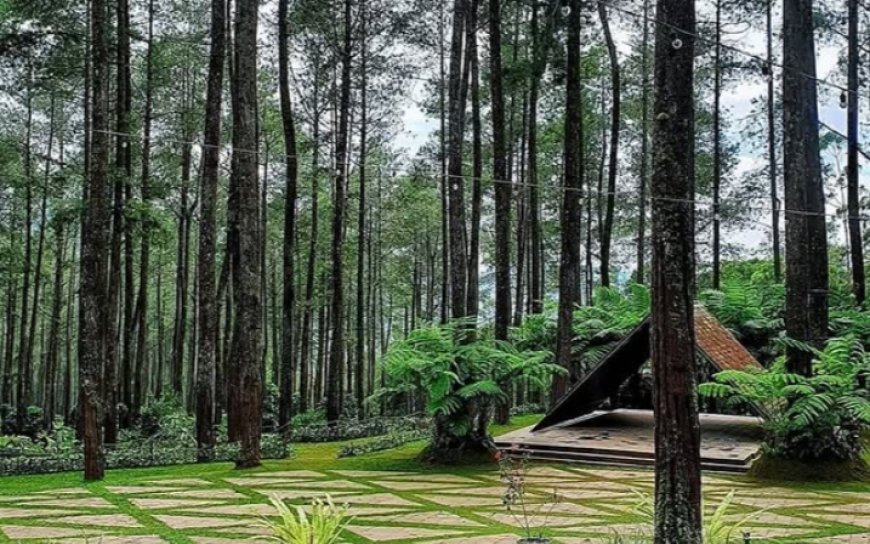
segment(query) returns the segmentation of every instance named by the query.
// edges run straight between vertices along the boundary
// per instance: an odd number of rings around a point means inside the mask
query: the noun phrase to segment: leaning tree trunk
[[[92,0],[91,5],[93,88],[91,110],[92,139],[86,202],[83,219],[80,266],[81,270],[78,353],[79,357],[79,405],[84,451],[84,478],[90,481],[102,479],[104,472],[104,457],[101,427],[102,403],[101,392],[103,363],[105,358],[104,343],[104,329],[106,321],[106,264],[107,236],[111,222],[107,189],[108,152],[107,77],[109,69],[108,46],[108,26],[105,0]]]
[[[651,357],[654,362],[656,491],[655,508],[655,543],[702,544],[702,517],[700,463],[700,434],[696,388],[696,351],[693,312],[694,278],[694,119],[693,74],[695,18],[694,0],[658,0],[657,18],[664,23],[656,27],[653,147],[653,170],[651,182],[652,210],[652,264]]]
[[[602,287],[610,287],[610,268],[611,244],[613,235],[616,183],[617,175],[620,128],[621,85],[620,68],[616,46],[610,28],[606,6],[603,2],[598,2],[598,11],[604,32],[610,61],[612,100],[609,156],[606,207],[604,221],[602,226],[601,243],[600,271]]]
[[[195,408],[198,461],[205,462],[214,458],[215,435],[216,359],[220,313],[218,307],[216,284],[216,217],[220,159],[222,90],[223,86],[223,68],[226,44],[225,19],[226,15],[225,0],[211,0],[211,37],[206,103],[206,115],[200,191],[200,206],[198,266],[198,316],[199,354],[195,388],[196,394]]]
[[[786,294],[785,317],[786,334],[791,338],[821,347],[827,335],[828,315],[828,267],[824,189],[822,180],[819,145],[815,45],[813,25],[813,0],[790,0],[783,5],[783,35],[784,63],[789,69],[783,71],[784,181],[786,204]],[[812,371],[812,355],[801,349],[788,349],[788,368],[793,372],[810,375]]]
[[[582,188],[584,173],[582,155],[583,129],[580,63],[581,0],[571,0],[568,28],[566,84],[566,108],[565,119],[563,199],[560,217],[561,235],[561,252],[559,270],[559,302],[558,306],[556,358],[558,364],[570,372],[572,368],[572,318],[575,307],[579,300],[578,294],[579,274],[581,265],[580,246],[582,215]],[[565,394],[568,382],[566,376],[558,376],[553,379],[552,400],[556,401]]]
[[[235,44],[235,83],[237,93],[233,149],[234,174],[235,178],[231,229],[233,244],[231,254],[232,262],[233,302],[235,313],[231,358],[236,361],[237,369],[238,404],[240,455],[236,464],[240,469],[260,466],[260,448],[262,400],[262,379],[260,365],[263,319],[260,283],[261,243],[260,206],[257,155],[251,151],[257,147],[257,42],[258,0],[238,0],[236,4]]]

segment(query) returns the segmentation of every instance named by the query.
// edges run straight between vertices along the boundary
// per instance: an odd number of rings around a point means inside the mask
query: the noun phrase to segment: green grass
[[[170,528],[154,518],[154,512],[136,508],[126,496],[109,492],[108,487],[166,478],[194,478],[206,480],[225,489],[232,489],[244,495],[244,499],[236,499],[230,504],[268,503],[268,498],[245,487],[228,483],[224,479],[257,472],[304,469],[324,472],[332,479],[341,479],[366,483],[366,479],[341,476],[328,472],[336,470],[376,470],[409,471],[461,475],[479,479],[485,472],[491,475],[495,467],[492,463],[444,468],[421,463],[416,458],[425,444],[423,440],[390,450],[337,460],[337,453],[344,443],[299,444],[294,459],[264,462],[262,467],[245,472],[237,471],[230,463],[221,463],[110,471],[103,482],[84,483],[78,473],[0,478],[0,497],[26,494],[60,488],[82,486],[115,505],[118,512],[133,516],[145,529],[111,529],[113,534],[146,534],[157,535],[172,543],[192,543],[191,536],[218,536],[208,530],[178,530]],[[841,483],[789,483],[764,481],[763,486],[777,485],[798,492],[823,493],[831,505],[842,504],[844,511],[859,500],[856,496],[839,498],[829,493],[846,491],[870,493],[870,485],[863,482]],[[455,513],[482,524],[473,530],[480,535],[493,535],[517,531],[474,512],[474,508],[443,506],[423,501],[413,492],[383,490],[424,505],[426,510]],[[510,425],[492,427],[493,435],[534,424],[540,416],[521,416],[513,419]],[[855,533],[855,528],[845,524],[832,523],[812,536],[822,538],[833,535]],[[804,518],[813,514],[805,508],[777,508],[776,513]],[[622,523],[636,522],[636,518],[622,510],[613,509],[610,513]],[[370,542],[350,533],[345,540],[353,544],[362,544]],[[40,525],[40,519],[15,520],[15,525]],[[752,482],[749,478],[733,477],[736,484]],[[0,543],[10,542],[0,531]],[[752,513],[746,507],[734,513]],[[412,541],[394,540],[391,544],[401,544]],[[770,542],[795,542],[787,539]],[[608,504],[598,505],[607,510]]]

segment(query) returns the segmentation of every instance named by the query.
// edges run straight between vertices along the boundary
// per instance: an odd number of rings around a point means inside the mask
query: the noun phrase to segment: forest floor
[[[263,517],[275,513],[268,500],[275,496],[300,505],[328,493],[337,504],[346,504],[353,519],[345,531],[344,543],[513,544],[523,533],[523,515],[507,513],[502,505],[503,488],[495,465],[451,468],[431,467],[415,460],[422,443],[355,458],[336,459],[340,443],[298,445],[294,459],[266,462],[259,470],[240,472],[227,463],[111,471],[103,482],[83,484],[78,474],[0,478],[0,542],[63,542],[113,544],[267,542]],[[736,523],[750,514],[756,514],[743,529],[752,533],[752,542],[870,543],[870,487],[866,484],[803,484],[759,482],[743,477],[707,475],[703,484],[709,509],[718,505],[733,489],[736,493],[729,518]],[[616,532],[633,535],[642,528],[634,512],[639,493],[652,493],[652,472],[569,465],[536,465],[530,468],[527,481],[530,502],[547,502],[555,491],[560,497],[555,505],[546,507],[534,522],[548,526],[548,535],[560,544],[605,543]],[[493,429],[497,433],[530,424],[534,418],[517,418],[512,426]]]

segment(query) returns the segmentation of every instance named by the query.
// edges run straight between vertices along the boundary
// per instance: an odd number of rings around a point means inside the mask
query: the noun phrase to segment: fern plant
[[[273,533],[271,540],[283,544],[333,544],[337,543],[343,530],[350,521],[347,516],[347,509],[343,507],[336,507],[328,495],[325,501],[316,500],[312,503],[310,512],[306,512],[303,506],[290,507],[277,497],[272,497],[271,502],[276,511],[277,519],[265,518],[264,523]]]
[[[784,357],[779,358],[770,369],[761,371],[724,371],[714,376],[714,382],[700,385],[700,393],[705,396],[721,399],[731,406],[740,407],[754,406],[765,420],[766,439],[765,446],[767,452],[779,457],[802,460],[854,460],[860,456],[862,449],[862,436],[870,427],[870,400],[866,385],[866,378],[870,369],[870,357],[865,351],[862,343],[853,336],[830,339],[822,351],[790,339],[781,339],[780,343],[812,353],[814,357],[814,374],[809,377],[788,372]]]
[[[422,327],[413,331],[404,339],[392,343],[381,362],[387,385],[380,389],[369,399],[370,403],[416,398],[424,399],[428,414],[434,418],[434,450],[487,449],[490,445],[487,429],[486,408],[505,398],[507,387],[520,380],[541,388],[548,387],[551,376],[564,370],[551,362],[552,354],[545,351],[522,351],[510,343],[474,338],[466,323],[456,323],[447,325]]]

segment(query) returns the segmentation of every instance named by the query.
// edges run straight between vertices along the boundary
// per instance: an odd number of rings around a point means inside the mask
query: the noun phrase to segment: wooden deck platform
[[[522,455],[534,459],[623,466],[652,466],[654,462],[654,420],[652,411],[620,409],[612,411],[598,411],[564,424],[536,431],[529,427],[498,437],[495,442],[501,450],[512,455]],[[702,442],[701,446],[702,468],[709,471],[746,472],[759,454],[763,435],[760,418],[710,414],[701,414]]]

